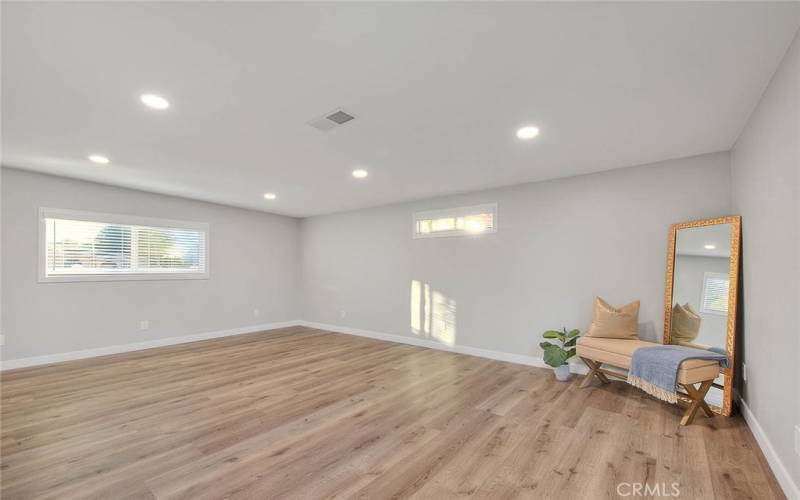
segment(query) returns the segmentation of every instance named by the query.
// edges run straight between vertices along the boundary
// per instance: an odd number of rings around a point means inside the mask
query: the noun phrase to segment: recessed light
[[[352,176],[356,178],[361,179],[365,178],[368,176],[368,172],[366,170],[362,169],[356,169],[352,171]]]
[[[271,192],[270,193],[266,193],[262,196],[266,199],[269,200],[275,200],[277,197],[275,193],[271,193]]]
[[[704,247],[705,249],[710,250],[716,249],[716,245],[712,244],[708,244],[704,245]]]
[[[93,154],[88,156],[88,158],[91,162],[99,164],[106,164],[110,163],[110,159],[105,156],[97,154]]]
[[[153,94],[144,94],[140,96],[141,102],[147,106],[154,109],[161,110],[169,108],[169,102],[164,98],[160,96]]]
[[[533,138],[539,135],[539,129],[534,126],[525,126],[517,130],[516,134],[519,139],[528,140]]]

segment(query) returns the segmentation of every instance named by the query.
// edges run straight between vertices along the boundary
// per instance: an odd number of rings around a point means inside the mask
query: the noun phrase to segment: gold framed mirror
[[[727,354],[730,367],[721,370],[706,397],[706,401],[713,411],[726,416],[730,415],[732,405],[736,331],[736,313],[739,273],[741,216],[728,216],[674,224],[670,227],[667,265],[665,311],[663,343],[710,350]]]

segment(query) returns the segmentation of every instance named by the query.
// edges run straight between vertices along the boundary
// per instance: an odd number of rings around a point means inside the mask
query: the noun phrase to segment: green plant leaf
[[[540,342],[539,346],[543,349],[545,349],[549,347],[559,347],[549,342]]]
[[[545,338],[550,339],[557,339],[563,336],[562,332],[551,330],[549,331],[545,331],[542,336]]]
[[[565,349],[567,347],[572,347],[576,345],[577,339],[578,338],[571,338],[571,339],[565,342],[564,345]]]
[[[565,364],[567,359],[567,352],[557,346],[550,345],[544,348],[543,358],[544,362],[550,366],[555,368],[561,366]]]
[[[580,334],[580,330],[576,329],[572,329],[567,335],[567,338],[572,338],[576,337]]]
[[[568,350],[566,355],[566,359],[568,359],[572,357],[576,354],[576,349],[573,348],[573,349]]]

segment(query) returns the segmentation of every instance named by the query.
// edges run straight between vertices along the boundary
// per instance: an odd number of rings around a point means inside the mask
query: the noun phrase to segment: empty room
[[[672,2],[515,2],[3,1],[0,5],[0,137],[0,497],[4,500],[51,499],[588,499],[800,499],[800,1]]]

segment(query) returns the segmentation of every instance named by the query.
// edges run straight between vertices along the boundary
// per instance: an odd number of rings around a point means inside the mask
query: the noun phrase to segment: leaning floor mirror
[[[713,411],[727,416],[731,414],[736,328],[736,312],[738,285],[741,219],[739,215],[674,224],[670,228],[667,269],[664,335],[664,343],[714,351],[728,355],[729,368],[722,370],[707,394],[706,401]]]

